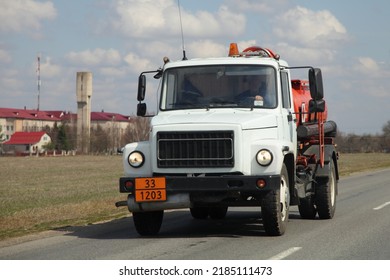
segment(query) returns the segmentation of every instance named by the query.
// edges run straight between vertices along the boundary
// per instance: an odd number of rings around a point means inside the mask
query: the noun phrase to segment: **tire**
[[[133,215],[133,219],[136,230],[141,236],[149,236],[158,234],[160,230],[162,223],[164,211],[151,211],[149,212],[134,212]]]
[[[333,218],[335,212],[336,206],[337,183],[336,176],[335,167],[332,160],[330,165],[329,177],[325,179],[321,178],[316,178],[317,183],[316,190],[315,203],[317,208],[318,214],[320,219],[329,219]]]
[[[316,217],[317,211],[316,207],[315,207],[313,195],[308,197],[299,199],[300,204],[298,206],[299,212],[302,219],[313,219]]]
[[[266,196],[262,199],[262,203],[261,207],[263,224],[265,230],[268,235],[273,236],[280,236],[284,234],[286,229],[289,217],[289,207],[290,201],[289,184],[288,171],[284,163],[281,172],[280,188],[276,190],[268,192]]]
[[[211,219],[216,219],[214,220],[221,219],[225,218],[225,217],[227,213],[228,209],[228,207],[227,206],[224,206],[220,207],[210,207],[209,210],[209,215]]]
[[[209,215],[209,211],[207,207],[192,207],[194,208],[190,208],[190,210],[191,214],[194,219],[207,219],[208,215]]]

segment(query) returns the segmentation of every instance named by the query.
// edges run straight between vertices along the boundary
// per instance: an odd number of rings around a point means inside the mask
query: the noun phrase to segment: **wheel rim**
[[[289,196],[289,192],[288,185],[286,181],[286,179],[284,176],[281,178],[280,195],[281,214],[281,217],[282,221],[286,220],[288,214],[289,202],[290,201]]]
[[[331,206],[333,207],[335,204],[335,196],[336,198],[335,191],[336,193],[335,188],[335,179],[333,174],[332,172],[331,177],[329,181],[330,187],[329,185],[330,189],[331,201]]]

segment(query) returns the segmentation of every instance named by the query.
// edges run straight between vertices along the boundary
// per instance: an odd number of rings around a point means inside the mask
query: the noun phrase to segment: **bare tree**
[[[96,129],[91,129],[91,152],[97,154],[105,153],[109,150],[110,146],[110,141],[108,133],[103,129],[101,125],[97,125]]]
[[[385,135],[386,135],[390,136],[390,120],[383,126],[382,130],[384,134]]]
[[[134,127],[133,124],[129,123],[126,128],[124,132],[123,136],[121,140],[121,145],[122,147],[129,143],[130,143],[134,141],[133,134]]]
[[[123,136],[123,142],[124,145],[128,143],[142,141],[147,140],[149,136],[150,128],[151,130],[150,123],[150,118],[142,117],[136,117],[133,123],[128,125]]]
[[[374,135],[368,134],[361,135],[351,134],[345,134],[339,131],[336,138],[337,147],[340,152],[352,153],[363,152],[367,153],[378,152],[390,152],[390,120],[383,127],[383,134],[378,134]]]
[[[383,130],[383,147],[385,152],[390,152],[390,119],[383,127],[382,132]]]
[[[6,140],[5,135],[2,131],[2,127],[0,125],[0,155],[1,155],[3,151],[2,146],[3,142]]]

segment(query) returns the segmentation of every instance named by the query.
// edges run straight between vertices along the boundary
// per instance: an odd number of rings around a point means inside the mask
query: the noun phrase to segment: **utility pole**
[[[41,84],[40,73],[40,54],[38,54],[37,59],[37,71],[36,69],[37,76],[37,92],[38,90],[37,95],[37,109],[39,112],[40,108],[40,88]]]

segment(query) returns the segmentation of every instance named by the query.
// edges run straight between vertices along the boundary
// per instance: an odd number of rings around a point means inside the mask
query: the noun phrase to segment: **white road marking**
[[[302,249],[302,247],[292,247],[288,249],[270,258],[269,260],[279,260],[283,259],[292,254]]]
[[[390,205],[390,201],[387,202],[372,209],[375,210],[379,210],[389,205]]]

